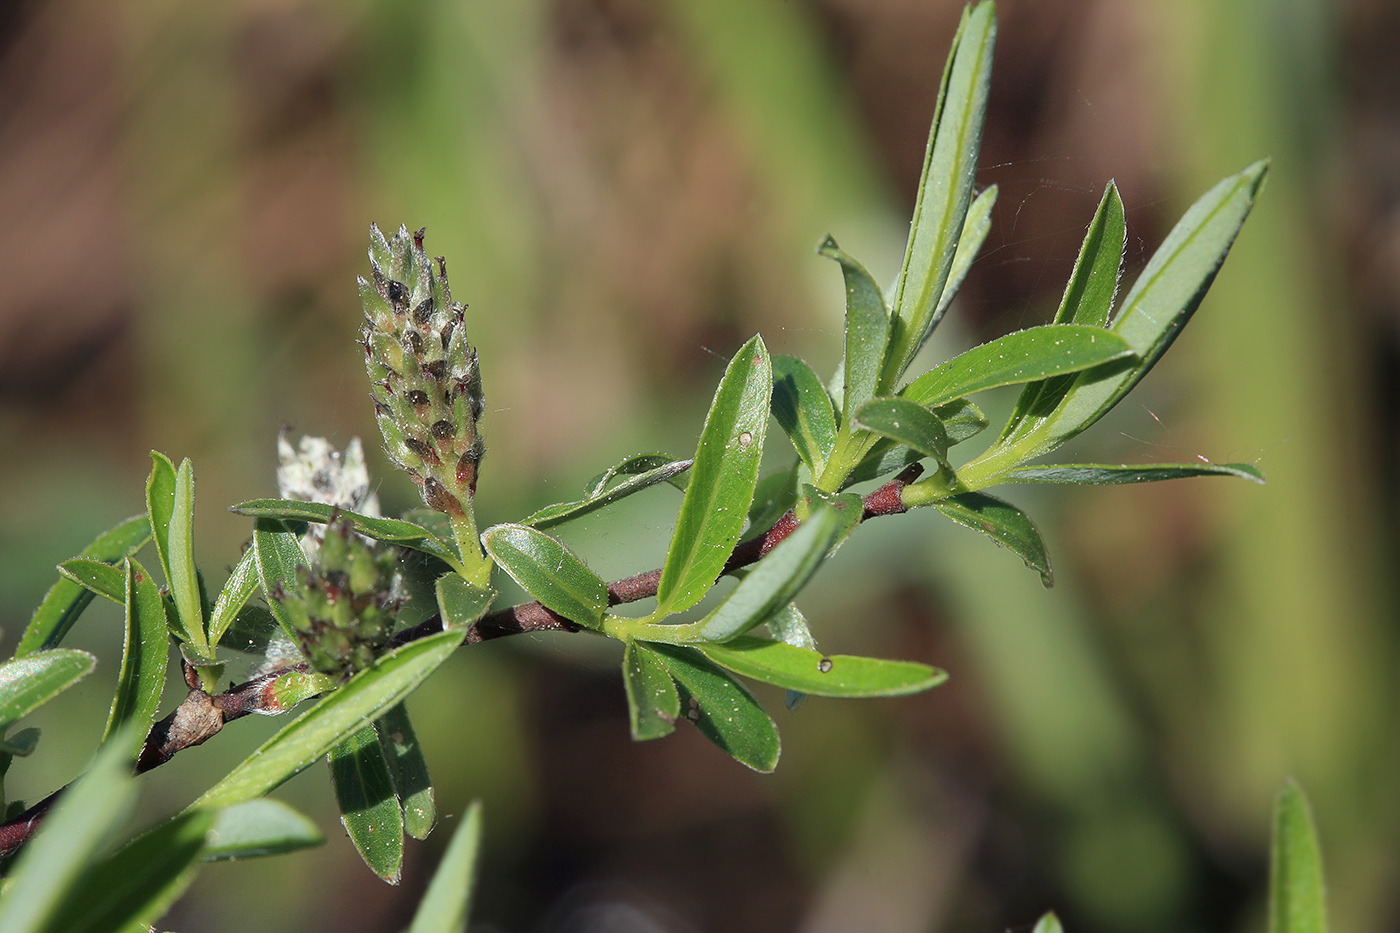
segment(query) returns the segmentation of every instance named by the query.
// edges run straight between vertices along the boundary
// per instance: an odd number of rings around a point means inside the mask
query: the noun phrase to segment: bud
[[[452,301],[443,258],[429,259],[423,248],[423,229],[410,236],[404,226],[389,240],[372,224],[370,246],[371,280],[358,279],[365,317],[361,335],[377,420],[390,457],[416,480],[428,506],[458,519],[470,514],[483,447],[476,425],[484,404],[476,350],[468,343],[464,323],[465,306]]]

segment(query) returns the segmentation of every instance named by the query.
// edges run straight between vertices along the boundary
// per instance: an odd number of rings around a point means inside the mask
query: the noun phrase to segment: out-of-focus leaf
[[[966,277],[989,232],[991,224],[991,212],[998,196],[998,186],[991,185],[976,196],[968,208],[952,264],[935,313],[935,318],[940,319],[947,310]],[[925,332],[925,343],[932,331]]]
[[[950,444],[946,430],[935,414],[919,404],[903,398],[882,398],[872,400],[858,410],[855,416],[855,425],[913,449],[922,455],[945,462]]]
[[[691,648],[656,643],[652,647],[680,689],[681,712],[713,743],[742,764],[764,774],[775,769],[780,753],[780,742],[776,726],[749,692],[723,670]]]
[[[490,556],[528,593],[543,605],[570,620],[589,628],[599,627],[608,604],[607,584],[558,540],[526,525],[501,524],[488,529],[481,538]]]
[[[40,736],[40,730],[32,727],[20,730],[11,735],[0,738],[0,756],[28,757],[35,750]],[[8,760],[0,761],[0,778],[8,768]]]
[[[1057,916],[1052,911],[1043,915],[1031,933],[1063,933],[1063,928],[1059,921]]]
[[[444,628],[458,629],[464,631],[484,615],[498,594],[495,590],[475,587],[455,572],[439,578],[435,586]]]
[[[296,567],[307,564],[307,559],[300,546],[298,537],[279,519],[261,518],[255,522],[252,545],[259,583],[267,600],[269,610],[285,634],[293,643],[297,643],[297,633],[293,620],[276,595],[280,593],[293,592],[297,586]]]
[[[813,476],[818,475],[833,450],[837,429],[831,397],[809,365],[800,358],[776,354],[772,360],[774,384],[771,404],[772,414],[789,438],[798,454]]]
[[[209,841],[201,855],[204,861],[230,860],[281,854],[324,844],[325,838],[313,821],[286,804],[271,798],[258,798],[218,810],[209,837]]]
[[[177,470],[172,510],[167,527],[166,578],[185,641],[196,647],[196,653],[203,657],[208,644],[203,615],[200,584],[194,560],[193,543],[194,480],[191,462],[185,457]]]
[[[776,641],[748,636],[741,636],[723,644],[706,644],[696,646],[706,657],[723,667],[741,675],[812,695],[849,698],[902,696],[923,691],[939,685],[948,678],[945,672],[920,663],[840,655],[826,656],[816,651]]]
[[[1027,329],[1009,334],[969,350],[917,378],[901,391],[901,396],[921,405],[934,406],[985,389],[1031,381],[1083,370],[1133,356],[1133,348],[1120,337],[1102,328],[1067,324],[1052,324]]]
[[[69,899],[81,899],[73,887],[82,871],[119,826],[127,819],[137,792],[124,742],[112,742],[102,748],[85,776],[67,790],[48,815],[40,831],[21,851],[4,887],[0,889],[0,933],[36,933],[50,929],[48,923]],[[34,655],[10,664],[32,661]]]
[[[800,463],[795,461],[792,468],[761,477],[756,485],[748,516],[748,533],[753,534],[767,530],[796,504],[798,496],[798,470]]]
[[[54,933],[108,933],[132,928],[150,929],[149,925],[164,915],[192,880],[215,815],[207,811],[194,811],[177,816],[129,842],[112,854],[84,868],[73,886],[73,895],[67,898],[45,929]]]
[[[819,254],[837,261],[842,269],[846,298],[842,404],[843,422],[849,420],[852,413],[876,394],[890,331],[889,317],[879,288],[863,266],[840,249],[829,235],[818,249]]]
[[[622,665],[633,740],[642,741],[663,737],[673,732],[676,720],[680,712],[679,696],[674,682],[658,655],[645,644],[629,639],[625,646]]]
[[[464,818],[454,832],[452,839],[415,913],[413,921],[407,933],[460,933],[465,928],[470,910],[471,897],[482,830],[480,800],[472,802]]]
[[[1117,290],[1126,238],[1124,209],[1115,184],[1110,182],[1088,229],[1053,323],[1058,324],[1079,324],[1097,327],[1105,327]],[[1050,380],[1032,382],[1025,387],[1001,435],[1003,439],[1013,434],[1028,416],[1038,420],[1053,411],[1074,381],[1068,376]]]
[[[455,628],[410,642],[378,658],[371,666],[355,674],[343,686],[322,698],[295,720],[287,724],[197,801],[196,806],[221,807],[258,797],[315,762],[333,746],[408,695],[458,647],[466,632]]]
[[[1280,791],[1275,804],[1270,875],[1269,933],[1327,933],[1327,924],[1324,879],[1321,856],[1311,812],[1306,796],[1297,782],[1289,778]]]
[[[541,529],[557,526],[612,504],[637,492],[663,482],[670,483],[683,490],[687,484],[682,480],[692,464],[692,460],[676,460],[664,454],[641,454],[630,457],[596,477],[586,486],[584,499],[550,505],[535,512],[519,523]],[[608,489],[608,483],[620,476],[629,477]]]
[[[334,746],[328,756],[332,780],[344,827],[363,860],[379,877],[391,884],[398,884],[401,872],[404,844],[402,811],[396,795],[385,754],[374,726],[365,726]]]
[[[125,634],[123,655],[115,695],[103,737],[104,743],[130,722],[136,727],[124,733],[134,737],[135,744],[129,751],[134,760],[155,717],[163,691],[169,654],[169,638],[165,608],[160,593],[149,573],[135,559],[127,558],[125,570]]]
[[[12,724],[50,700],[91,671],[97,661],[93,655],[81,650],[60,648],[37,652],[0,664],[0,734],[4,733]]]
[[[896,285],[893,309],[894,324],[880,391],[891,391],[939,320],[938,308],[947,283],[970,202],[986,107],[996,30],[993,3],[984,3],[965,11],[943,77],[922,173],[903,265]]]
[[[265,520],[279,520],[285,522],[312,522],[325,523],[334,520],[348,521],[354,530],[372,539],[397,544],[432,554],[455,568],[460,568],[461,561],[454,547],[448,542],[437,537],[433,531],[421,525],[403,520],[364,515],[324,503],[277,499],[258,499],[244,502],[229,508],[235,513]]]
[[[51,587],[34,613],[15,651],[15,658],[41,650],[56,647],[82,612],[91,602],[93,592],[67,579],[60,579]],[[138,550],[151,538],[149,518],[144,514],[129,518],[99,536],[77,556],[114,565]]]
[[[403,815],[404,830],[414,839],[426,839],[437,820],[433,791],[422,750],[404,704],[399,703],[387,710],[374,724],[386,759]]]
[[[1032,569],[1040,574],[1042,582],[1047,588],[1053,585],[1053,575],[1045,545],[1035,525],[1023,512],[1003,500],[978,492],[971,492],[931,503],[953,521],[984,534],[1016,553]]]
[[[698,602],[717,579],[743,527],[754,492],[768,418],[772,381],[770,359],[761,338],[755,335],[734,355],[717,389],[703,429],[691,475],[658,586],[656,618],[683,611]]]
[[[1261,471],[1251,465],[1239,463],[1231,464],[1190,463],[1182,464],[1117,465],[1107,464],[1071,464],[1031,467],[1018,467],[1007,472],[1001,482],[1025,484],[1067,484],[1110,485],[1154,482],[1183,478],[1214,475],[1234,476],[1262,484],[1266,481]]]
[[[99,595],[119,604],[123,602],[125,597],[125,575],[122,569],[102,561],[85,558],[72,558],[58,565],[58,570],[63,577],[83,587],[94,594]]]
[[[208,633],[211,646],[217,646],[258,586],[256,552],[251,548],[247,548],[216,599],[208,624]]]
[[[976,436],[989,425],[989,421],[978,407],[970,401],[964,398],[948,402],[933,408],[933,412],[944,426],[950,447]]]

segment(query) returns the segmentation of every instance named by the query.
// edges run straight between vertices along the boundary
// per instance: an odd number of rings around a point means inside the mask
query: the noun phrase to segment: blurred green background
[[[1024,931],[1050,907],[1076,932],[1261,930],[1270,799],[1290,773],[1308,788],[1320,823],[1337,931],[1400,930],[1396,537],[1396,430],[1400,412],[1400,9],[1390,0],[1004,0],[980,183],[1002,186],[993,229],[937,351],[1048,320],[1105,181],[1116,178],[1128,208],[1130,273],[1141,267],[1183,208],[1215,181],[1263,155],[1274,159],[1268,187],[1199,316],[1155,374],[1066,458],[1253,461],[1270,476],[1266,488],[1222,480],[1009,496],[1039,520],[1058,567],[1054,591],[987,541],[924,513],[870,524],[801,600],[824,647],[925,659],[952,672],[947,687],[899,701],[809,701],[794,714],[768,693],[786,750],[775,776],[751,775],[686,729],[659,743],[632,745],[612,647],[576,635],[514,639],[461,652],[411,700],[445,815],[484,797],[488,837],[474,930]],[[0,616],[6,656],[61,560],[141,504],[150,448],[196,463],[197,542],[205,572],[218,583],[250,529],[222,506],[272,492],[277,427],[367,442],[387,510],[411,507],[416,495],[379,457],[355,331],[368,224],[427,226],[429,252],[444,255],[481,357],[489,407],[478,513],[489,524],[574,495],[587,478],[631,451],[689,451],[726,357],[751,333],[828,371],[839,358],[840,275],[812,251],[828,231],[886,282],[897,268],[939,77],[961,4],[939,0],[472,0],[9,1],[0,13]],[[448,834],[412,846],[400,889],[375,881],[338,829],[323,766],[278,791],[326,827],[328,846],[285,858],[209,867],[163,925],[176,931],[391,930],[403,925]],[[97,741],[116,667],[119,619],[104,608],[85,617],[70,642],[100,652],[98,672],[34,718],[46,738],[6,779],[9,794],[33,799],[72,779]],[[567,536],[605,577],[657,565],[677,499],[663,488]],[[245,720],[143,779],[146,819],[186,803],[279,725]]]

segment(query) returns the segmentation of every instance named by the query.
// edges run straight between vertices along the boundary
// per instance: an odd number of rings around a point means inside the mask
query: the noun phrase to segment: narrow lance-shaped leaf
[[[259,519],[287,522],[312,522],[325,523],[334,520],[345,520],[357,532],[373,539],[397,544],[419,550],[437,557],[455,568],[460,566],[460,557],[451,545],[438,537],[428,528],[413,522],[376,516],[367,516],[324,503],[277,499],[258,499],[244,502],[230,508],[235,513]]]
[[[818,249],[819,254],[837,261],[842,269],[846,298],[842,404],[843,422],[848,421],[852,413],[876,394],[890,331],[890,321],[879,288],[863,266],[840,249],[829,235]]]
[[[4,733],[10,726],[56,696],[92,670],[96,662],[95,657],[87,652],[74,649],[50,649],[10,660],[0,665],[0,734]]]
[[[177,470],[173,506],[168,528],[166,576],[185,640],[195,647],[201,657],[207,653],[208,643],[201,604],[199,582],[194,559],[193,541],[194,478],[190,460],[186,457]]]
[[[482,831],[481,806],[480,801],[473,801],[466,814],[454,832],[452,839],[416,911],[408,933],[459,933],[465,928],[469,912]]]
[[[837,428],[832,401],[821,381],[805,361],[791,356],[775,355],[772,362],[774,384],[771,406],[774,417],[790,439],[799,456],[813,476],[818,475],[834,448]]]
[[[137,562],[128,557],[125,570],[125,634],[123,654],[116,691],[103,737],[105,743],[129,723],[136,727],[124,733],[133,737],[135,744],[129,751],[135,757],[155,717],[163,690],[169,654],[169,639],[165,608],[158,589],[147,571]]]
[[[756,335],[736,353],[719,384],[703,429],[691,475],[658,586],[656,618],[682,611],[697,603],[717,579],[742,530],[755,487],[767,423],[772,384],[770,357],[761,339]]]
[[[57,646],[92,599],[93,592],[67,579],[60,579],[51,587],[32,617],[15,650],[15,658]],[[77,556],[82,558],[116,565],[151,539],[149,517],[143,514],[129,518],[100,535]]]
[[[950,446],[954,446],[977,435],[988,426],[989,421],[980,409],[973,403],[963,397],[932,408],[933,412],[943,425],[947,434]]]
[[[1327,924],[1324,879],[1320,849],[1308,801],[1298,784],[1290,779],[1285,783],[1276,800],[1271,851],[1270,884],[1269,933],[1327,933]]]
[[[622,665],[633,740],[642,741],[663,737],[673,732],[676,720],[680,714],[680,701],[674,681],[659,657],[649,646],[634,640],[628,640],[625,645]]]
[[[690,648],[659,644],[652,646],[679,687],[682,712],[710,741],[745,766],[761,772],[771,772],[776,766],[780,753],[780,742],[776,726],[749,692],[722,669]]]
[[[529,526],[502,524],[488,529],[482,536],[483,543],[490,555],[522,588],[543,605],[568,619],[589,628],[598,628],[608,604],[607,584],[559,541]]]
[[[839,655],[828,656],[813,650],[776,641],[748,636],[741,636],[723,644],[709,644],[696,646],[704,655],[719,665],[744,676],[811,695],[852,698],[902,696],[927,690],[944,682],[948,678],[945,672],[921,663]]]
[[[1077,324],[1096,327],[1105,327],[1117,292],[1126,240],[1125,212],[1116,185],[1110,181],[1087,231],[1052,324]],[[1052,412],[1074,381],[1066,376],[1049,380],[1030,383],[1025,387],[1001,436],[1007,438],[1029,417],[1036,420]]]
[[[208,631],[210,646],[217,646],[259,585],[256,552],[253,548],[247,548],[217,597],[209,618]]]
[[[692,464],[692,460],[676,460],[663,454],[648,454],[631,457],[597,477],[586,487],[584,499],[550,505],[535,512],[520,523],[541,529],[553,527],[586,515],[650,487],[664,482],[685,489],[685,476]],[[610,488],[608,483],[620,476],[628,477]]]
[[[162,452],[151,450],[152,469],[147,481],[146,493],[149,522],[162,571],[169,576],[170,550],[169,546],[170,526],[175,508],[177,474],[174,464]]]
[[[58,565],[59,573],[67,579],[83,587],[93,594],[100,595],[121,605],[125,599],[125,585],[126,575],[122,569],[102,561],[85,558],[72,558]]]
[[[1028,566],[1040,574],[1042,582],[1047,588],[1053,585],[1053,575],[1045,545],[1034,523],[1021,511],[1003,500],[978,492],[962,494],[932,503],[939,511],[959,524],[980,532],[1016,553]]]
[[[1240,463],[1228,464],[1195,463],[1184,464],[1111,465],[1107,464],[1067,464],[1037,467],[1019,467],[1006,472],[1001,483],[1110,485],[1155,482],[1183,478],[1216,475],[1230,476],[1264,484],[1264,475],[1254,466]]]
[[[397,797],[403,813],[404,831],[413,838],[426,840],[436,821],[436,812],[432,787],[423,753],[404,703],[399,703],[388,709],[374,724],[387,761]]]
[[[404,846],[402,813],[389,770],[389,766],[374,727],[370,725],[359,729],[333,747],[327,757],[343,826],[367,866],[389,884],[398,884],[401,872]]]
[[[946,430],[935,414],[915,402],[900,398],[881,398],[870,401],[857,412],[855,422],[858,427],[912,448],[923,456],[932,457],[942,463],[946,462],[949,441]]]
[[[286,804],[271,798],[258,798],[218,810],[209,841],[200,856],[204,861],[216,861],[276,855],[324,844],[325,837],[313,821]]]
[[[297,640],[297,632],[293,619],[276,594],[291,591],[296,587],[296,566],[307,564],[307,559],[300,546],[297,536],[279,520],[260,518],[255,523],[252,548],[255,554],[258,578],[270,611],[285,634],[295,644]]]
[[[1006,335],[967,351],[915,379],[900,393],[902,397],[926,406],[935,406],[978,391],[1085,370],[1116,360],[1132,358],[1134,349],[1120,337],[1099,327],[1053,324],[1034,327]]]
[[[982,3],[964,13],[945,72],[925,158],[905,257],[895,292],[892,335],[879,391],[890,392],[938,321],[938,306],[948,279],[969,204],[985,115],[996,30],[993,3]]]
[[[935,319],[940,319],[947,310],[966,277],[973,262],[983,246],[991,226],[991,212],[998,196],[998,187],[992,184],[977,195],[969,206],[950,270],[935,313]],[[924,334],[924,344],[932,332],[931,328]]]

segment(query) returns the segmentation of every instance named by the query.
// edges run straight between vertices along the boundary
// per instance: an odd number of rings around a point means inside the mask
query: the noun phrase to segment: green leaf
[[[1058,324],[1078,324],[1099,327],[1106,326],[1117,290],[1126,240],[1124,209],[1115,184],[1110,182],[1088,229],[1053,323]],[[1071,378],[1061,377],[1052,380],[1032,382],[1025,387],[1002,433],[1003,438],[1011,436],[1029,415],[1038,420],[1053,411],[1073,382]]]
[[[947,310],[966,277],[990,230],[992,209],[997,199],[998,187],[992,184],[976,196],[968,208],[952,264],[935,313],[935,319],[940,319]],[[925,343],[932,332],[931,328],[924,336]]]
[[[1262,484],[1266,481],[1261,471],[1249,464],[1223,464],[1196,463],[1190,464],[1113,465],[1109,464],[1068,464],[1033,467],[1017,467],[1004,474],[1001,483],[1111,485],[1155,482],[1183,478],[1214,475],[1232,476]]]
[[[1048,588],[1053,585],[1053,574],[1043,540],[1032,521],[1021,511],[1003,500],[978,492],[970,492],[931,503],[953,521],[986,535],[1014,552],[1032,569],[1039,573],[1043,584]]]
[[[445,574],[436,581],[435,588],[444,628],[464,631],[482,617],[490,607],[497,595],[495,590],[475,587],[458,574]]]
[[[20,853],[5,886],[0,889],[0,933],[37,933],[51,929],[49,921],[69,900],[82,899],[73,889],[80,873],[128,816],[137,792],[124,742],[112,742],[102,748],[85,776],[67,790],[46,817],[42,828]],[[31,661],[34,655],[11,664]]]
[[[924,162],[908,243],[893,302],[894,325],[880,388],[883,393],[893,388],[939,320],[938,309],[961,237],[971,195],[986,108],[996,29],[993,3],[984,3],[965,11],[944,74]]]
[[[520,523],[542,529],[557,526],[612,504],[646,488],[666,482],[684,490],[686,483],[682,480],[693,460],[676,460],[664,454],[640,454],[627,459],[596,477],[586,486],[584,499],[550,505],[537,511]],[[629,477],[608,489],[608,484],[620,476]]]
[[[923,691],[939,685],[947,679],[947,673],[924,664],[841,655],[827,656],[817,651],[781,642],[744,635],[724,644],[709,644],[696,646],[704,655],[719,665],[744,676],[811,695],[852,698],[901,696]]]
[[[771,639],[806,649],[817,650],[817,645],[806,619],[794,604],[789,604],[769,619],[766,628]],[[785,704],[789,711],[795,711],[807,696],[804,692],[789,689],[786,694]]]
[[[40,729],[30,727],[20,730],[11,735],[0,738],[0,755],[19,757],[27,757],[36,749],[40,734]],[[8,768],[8,761],[2,761],[0,765],[0,778]]]
[[[332,780],[344,827],[363,860],[380,878],[391,884],[397,884],[401,874],[404,844],[402,811],[396,795],[387,760],[373,725],[361,728],[331,748],[328,757]]]
[[[756,483],[754,497],[749,507],[747,532],[751,535],[768,529],[796,504],[798,495],[798,477],[799,461],[795,461],[790,469],[765,475]]]
[[[255,499],[230,507],[230,511],[253,518],[291,522],[309,522],[324,523],[334,520],[348,521],[354,530],[370,538],[419,550],[437,557],[456,569],[461,563],[458,553],[449,543],[439,538],[427,527],[403,520],[364,515],[324,503],[277,499]]]
[[[703,429],[691,475],[658,586],[656,618],[683,611],[698,602],[717,579],[742,530],[749,505],[753,497],[767,423],[772,384],[771,365],[762,339],[756,335],[734,355],[717,389]]]
[[[588,628],[599,628],[608,603],[607,584],[559,541],[527,525],[500,524],[489,528],[482,536],[483,543],[491,557],[528,593],[543,605],[566,618]]]
[[[850,532],[861,519],[861,500],[853,495],[838,503],[818,505],[804,522],[753,566],[733,592],[712,612],[697,622],[676,627],[683,631],[694,631],[694,638],[681,636],[681,640],[722,642],[740,635],[765,622],[780,609],[791,602],[811,578],[827,556]]]
[[[37,652],[0,664],[0,734],[4,733],[11,725],[47,702],[87,674],[93,669],[97,658],[82,650],[60,648]]]
[[[1039,921],[1031,933],[1063,933],[1063,928],[1054,912],[1047,912]]]
[[[480,800],[473,802],[454,833],[451,841],[415,913],[412,924],[406,933],[460,933],[465,928],[470,911],[471,895],[476,873],[476,866],[482,831]]]
[[[85,558],[72,558],[58,565],[58,570],[63,577],[83,587],[94,594],[99,595],[119,604],[125,601],[125,575],[122,569],[102,561]]]
[[[691,648],[660,644],[651,646],[679,687],[681,709],[702,734],[718,747],[749,768],[766,773],[775,769],[780,753],[780,742],[776,726],[749,692],[723,670]]]
[[[282,854],[323,844],[325,838],[313,821],[286,804],[270,798],[258,798],[218,810],[208,842],[200,857],[205,861],[220,861]]]
[[[880,440],[875,443],[841,484],[843,489],[859,483],[879,478],[902,469],[923,459],[923,455],[902,445],[897,445],[887,440]]]
[[[827,236],[818,250],[819,254],[837,261],[842,269],[846,295],[845,332],[842,402],[843,422],[849,420],[852,413],[876,394],[890,331],[889,317],[879,288],[863,266],[840,249],[833,238]]]
[[[57,646],[92,599],[91,591],[66,579],[60,579],[51,587],[34,613],[15,651],[15,658]],[[82,551],[78,557],[115,564],[139,550],[151,537],[149,517],[144,514],[129,518],[102,534]]]
[[[436,813],[433,791],[422,750],[404,704],[399,703],[387,710],[374,724],[386,759],[403,815],[404,830],[414,839],[426,839],[436,822]]]
[[[946,430],[935,414],[921,405],[904,398],[880,398],[871,401],[859,409],[854,417],[856,426],[911,448],[924,456],[935,458],[941,463],[945,462],[950,444]]]
[[[180,464],[176,476],[173,505],[167,528],[166,577],[185,641],[199,648],[206,648],[208,643],[201,604],[200,587],[193,554],[193,537],[194,479],[190,460],[186,457]],[[204,651],[196,651],[202,656]]]
[[[1052,324],[1027,329],[1009,334],[969,350],[917,378],[902,390],[901,397],[926,406],[934,406],[985,389],[1031,381],[1083,370],[1133,356],[1133,348],[1120,337],[1101,328],[1078,325]]]
[[[1327,933],[1327,924],[1324,878],[1321,857],[1312,815],[1306,796],[1296,781],[1289,779],[1284,783],[1275,803],[1270,873],[1269,933]]]
[[[989,425],[989,421],[975,404],[963,397],[934,407],[933,412],[944,426],[950,446],[954,446],[977,435]]]
[[[221,807],[258,797],[315,762],[333,747],[389,707],[405,698],[459,646],[466,632],[454,628],[410,642],[386,654],[282,728],[198,800],[194,806]]]
[[[798,454],[813,476],[818,475],[834,448],[837,427],[831,398],[820,380],[806,362],[796,357],[775,354],[772,361],[774,383],[771,404],[772,414],[789,438]]]
[[[128,751],[132,758],[136,757],[155,717],[163,693],[170,646],[165,607],[158,589],[149,573],[135,559],[127,558],[125,578],[125,633],[123,654],[116,691],[103,737],[105,743],[130,723],[136,727],[126,731],[137,743]]]
[[[672,733],[680,711],[679,697],[674,681],[658,655],[645,644],[629,639],[625,645],[622,665],[633,740],[642,741],[663,737]]]
[[[208,626],[209,644],[216,647],[258,586],[257,557],[254,548],[247,548],[243,554],[218,596],[211,612]]]
[[[151,450],[152,469],[148,478],[146,491],[149,522],[162,570],[169,578],[170,553],[169,544],[170,526],[175,508],[177,477],[177,472],[171,460],[160,451]]]
[[[308,561],[300,546],[298,537],[280,520],[260,517],[255,523],[252,548],[259,582],[272,615],[287,637],[295,644],[298,639],[294,621],[275,594],[296,591],[296,567],[308,565]]]
[[[111,855],[84,868],[73,886],[73,895],[69,896],[45,928],[56,933],[107,933],[137,925],[143,930],[164,915],[192,880],[214,818],[212,812],[196,811],[177,816],[129,842]]]

